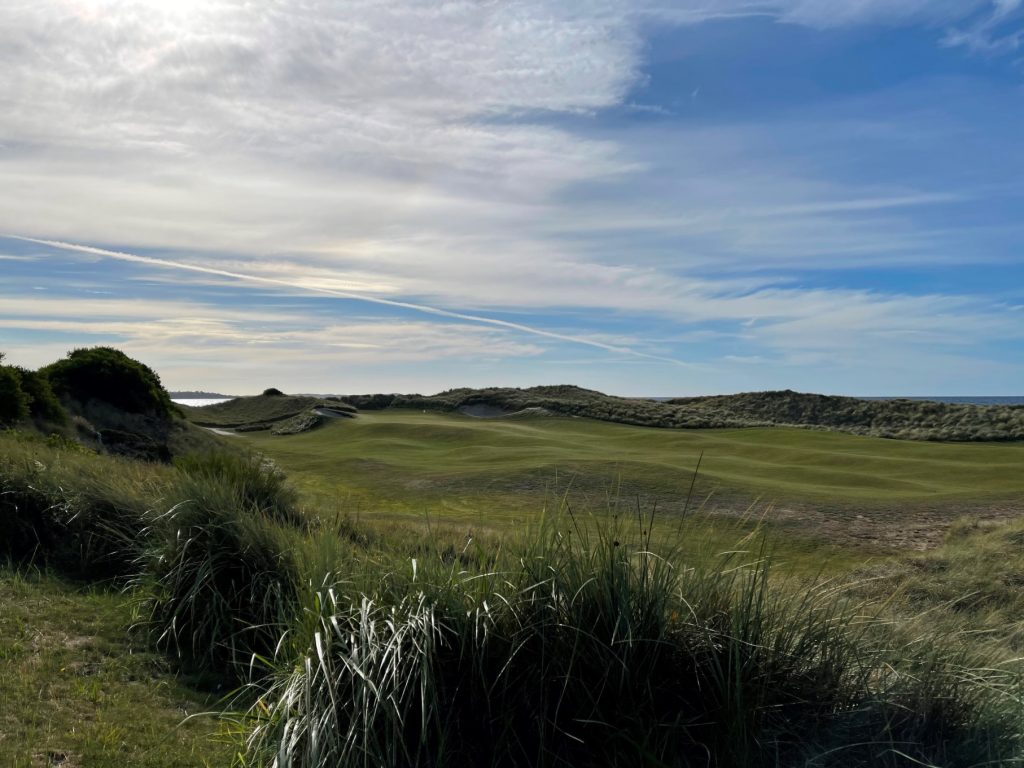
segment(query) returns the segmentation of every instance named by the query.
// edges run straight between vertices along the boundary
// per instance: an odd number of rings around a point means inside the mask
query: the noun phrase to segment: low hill
[[[759,426],[791,426],[839,431],[879,437],[941,441],[1000,441],[1024,439],[1024,406],[982,406],[906,400],[879,401],[782,391],[674,399],[665,401],[618,397],[569,385],[526,388],[454,389],[431,396],[390,394],[344,396],[345,401],[363,410],[402,408],[464,412],[470,415],[509,416],[525,411],[591,418],[640,426],[671,428],[735,428]]]
[[[258,431],[269,430],[277,434],[292,434],[309,430],[318,426],[327,418],[355,416],[357,408],[337,398],[325,398],[303,395],[287,395],[275,389],[268,389],[261,395],[235,398],[225,402],[201,407],[179,406],[189,419],[198,426],[221,429],[233,429],[239,431]]]

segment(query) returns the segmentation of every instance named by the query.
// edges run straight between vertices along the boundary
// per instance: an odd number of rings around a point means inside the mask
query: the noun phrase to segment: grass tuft
[[[436,559],[387,572],[375,589],[355,590],[351,582],[327,583],[307,596],[305,613],[249,717],[248,759],[254,764],[303,767],[373,765],[415,766],[695,765],[736,766],[976,764],[1017,754],[1019,731],[1012,726],[1014,678],[1004,671],[983,668],[921,639],[902,647],[879,621],[867,621],[828,586],[798,589],[772,583],[769,558],[754,538],[709,563],[687,563],[674,552],[651,552],[649,525],[630,541],[619,523],[586,524],[570,518],[568,526],[549,525],[522,545],[506,551],[494,568],[482,570]]]

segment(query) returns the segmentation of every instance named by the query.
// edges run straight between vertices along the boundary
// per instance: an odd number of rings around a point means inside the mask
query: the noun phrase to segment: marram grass
[[[245,719],[246,764],[297,767],[390,765],[395,766],[792,766],[1013,765],[1019,760],[1019,681],[1005,669],[989,668],[921,637],[908,644],[827,587],[794,589],[772,584],[769,562],[751,539],[711,564],[693,565],[648,549],[649,531],[637,546],[628,545],[622,526],[569,524],[548,526],[525,543],[507,550],[487,572],[443,563],[410,563],[400,576],[387,569],[377,589],[353,590],[350,583],[328,577],[306,595],[304,612]]]

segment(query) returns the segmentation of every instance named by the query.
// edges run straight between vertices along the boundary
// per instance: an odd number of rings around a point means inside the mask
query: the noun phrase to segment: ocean
[[[201,407],[226,402],[233,398],[172,398],[172,401],[179,404],[195,407]]]
[[[1024,396],[901,396],[863,396],[858,399],[871,400],[892,400],[901,399],[919,401],[929,401],[953,404],[988,405],[1024,405]],[[659,401],[674,399],[669,397],[652,397],[644,399]]]

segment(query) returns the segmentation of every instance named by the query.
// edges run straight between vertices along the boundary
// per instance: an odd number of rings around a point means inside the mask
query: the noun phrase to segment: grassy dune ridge
[[[350,416],[359,411],[407,409],[447,412],[467,412],[494,417],[516,418],[543,415],[570,416],[639,426],[679,429],[729,429],[776,426],[798,427],[879,437],[938,442],[1024,441],[1024,406],[981,406],[905,400],[879,401],[781,391],[655,401],[646,399],[617,397],[572,386],[520,388],[455,389],[430,396],[393,394],[353,395],[327,398],[279,394],[236,398],[227,402],[199,408],[182,406],[182,410],[196,425],[259,431],[326,407]],[[323,419],[308,422],[307,429],[319,426]]]
[[[1024,440],[1024,406],[980,406],[904,400],[880,401],[782,391],[775,391],[657,401],[612,396],[573,386],[564,385],[527,388],[456,389],[430,396],[412,395],[354,395],[343,398],[360,409],[409,408],[450,411],[482,404],[511,413],[533,408],[561,415],[576,416],[641,426],[699,429],[763,426],[797,426],[900,439],[947,441]]]
[[[226,707],[221,738],[233,738],[238,764],[291,766],[402,765],[709,765],[723,766],[1019,764],[1021,755],[1019,666],[1008,664],[997,637],[990,648],[949,624],[938,638],[914,616],[906,617],[889,592],[867,595],[775,571],[764,535],[735,524],[729,545],[721,546],[730,523],[690,517],[675,546],[659,535],[669,521],[645,507],[586,515],[559,508],[514,534],[479,534],[467,526],[357,523],[301,499],[272,464],[236,451],[182,461],[170,467],[115,460],[20,436],[0,436],[0,511],[5,521],[76,527],[75,541],[105,540],[117,557],[116,579],[129,583],[141,639],[163,650],[183,671],[242,687]],[[65,547],[55,535],[28,552],[9,552],[85,582],[112,578],[107,568],[93,572],[88,547]],[[108,762],[142,748],[123,735],[90,745]],[[15,730],[15,755],[39,752],[38,731]],[[448,425],[437,439],[457,455],[464,435]],[[55,749],[76,741],[52,728],[46,740]],[[152,765],[199,764],[153,752]],[[415,446],[405,424],[386,438]],[[282,446],[330,433],[325,430],[275,441]],[[967,529],[957,547],[969,547],[976,534]],[[934,575],[937,597],[946,578],[940,568]],[[139,722],[161,723],[156,707]],[[338,421],[333,431],[369,423]],[[134,535],[104,537],[123,528]],[[883,593],[889,603],[870,607]]]

